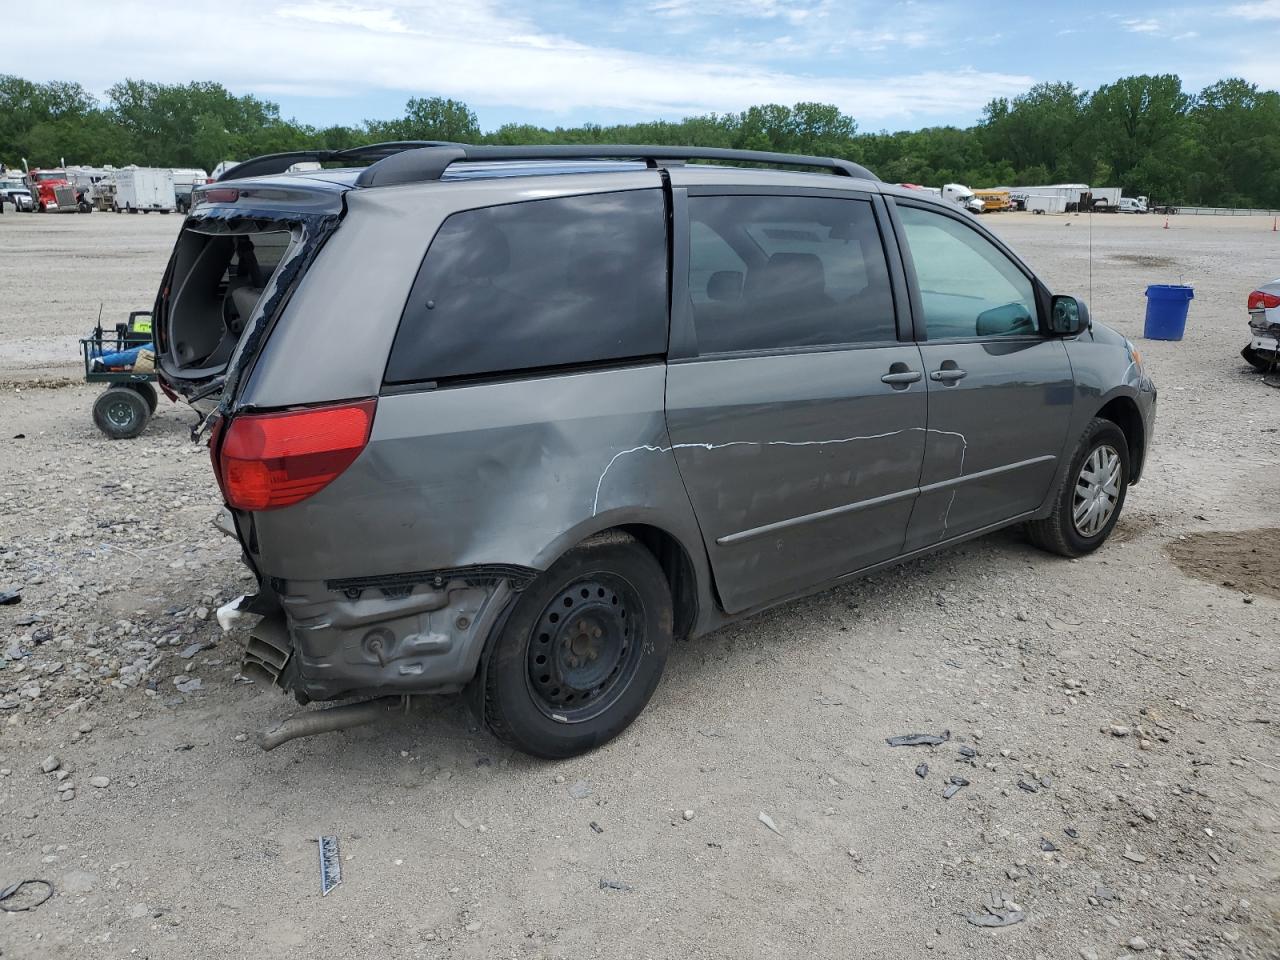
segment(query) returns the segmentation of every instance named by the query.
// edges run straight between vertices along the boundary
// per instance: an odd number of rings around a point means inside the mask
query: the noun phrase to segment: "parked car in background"
[[[1256,369],[1265,373],[1274,371],[1280,367],[1280,278],[1262,285],[1249,294],[1247,304],[1249,315],[1249,341],[1241,352],[1241,356]]]
[[[12,177],[0,180],[0,203],[11,205],[17,212],[34,212],[36,208],[36,202],[30,190],[21,179]]]
[[[1142,214],[1146,214],[1148,211],[1145,201],[1140,198],[1133,198],[1121,197],[1118,203],[1117,209],[1119,213]]]
[[[175,195],[175,208],[180,213],[186,213],[190,209],[193,189],[197,186],[206,184],[209,179],[208,175],[203,169],[195,168],[175,168],[171,170],[173,178]]]
[[[233,532],[260,591],[240,608],[258,615],[243,669],[308,701],[466,690],[484,725],[518,749],[543,757],[575,756],[613,738],[639,715],[657,686],[673,639],[699,635],[800,595],[1017,523],[1038,546],[1071,558],[1096,550],[1108,537],[1145,462],[1157,394],[1132,343],[1090,317],[1078,298],[1054,295],[1009,248],[953,202],[882,182],[848,160],[743,151],[643,146],[494,147],[389,144],[313,155],[318,162],[369,165],[284,174],[298,154],[248,160],[197,193],[155,300],[156,361],[163,384],[208,415],[210,453]]]

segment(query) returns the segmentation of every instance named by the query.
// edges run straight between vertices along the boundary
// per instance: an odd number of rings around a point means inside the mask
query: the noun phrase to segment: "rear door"
[[[905,309],[905,288],[895,248],[884,246],[885,209],[878,196],[763,193],[692,187],[675,191],[672,346],[667,381],[666,417],[676,459],[696,512],[724,608],[733,613],[769,602],[900,553],[916,492],[924,449],[926,398],[919,348],[911,342]]]
[[[1066,440],[1074,393],[1072,371],[1063,342],[1045,332],[1046,295],[1026,269],[964,215],[900,200],[895,204],[912,288],[912,300],[928,388],[928,433],[920,494],[905,548],[913,550],[991,526],[1039,509],[1047,494]]]

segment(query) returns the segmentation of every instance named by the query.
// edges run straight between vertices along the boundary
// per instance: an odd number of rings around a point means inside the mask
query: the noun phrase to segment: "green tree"
[[[61,82],[37,83],[12,75],[0,74],[0,157],[13,165],[25,156],[31,164],[47,166],[56,164],[62,155],[79,157],[79,147],[94,147],[81,136],[76,125],[97,113],[97,106],[92,96],[78,84]]]
[[[1198,154],[1193,126],[1187,114],[1192,101],[1182,90],[1180,79],[1175,75],[1140,75],[1126,77],[1098,88],[1090,98],[1085,113],[1084,142],[1093,165],[1099,162],[1108,164],[1126,192],[1165,198],[1180,197],[1185,191],[1189,180],[1190,160]]]
[[[439,140],[459,142],[476,142],[481,136],[476,116],[465,103],[456,100],[438,97],[412,98],[407,102],[404,117],[389,121],[366,121],[366,128],[370,135],[376,140]]]
[[[1192,192],[1196,199],[1214,205],[1251,205],[1280,206],[1280,180],[1275,159],[1280,151],[1280,95],[1272,91],[1262,91],[1256,85],[1233,77],[1208,86],[1196,97],[1190,113],[1200,151],[1199,162],[1191,174]]]
[[[1050,179],[1078,179],[1081,160],[1078,147],[1086,95],[1070,83],[1041,83],[1032,87],[1029,91],[1010,100],[1002,98],[991,101],[984,109],[983,119],[976,130],[987,159],[1007,161],[1018,171],[1040,168],[1051,172]],[[1030,182],[1019,175],[1017,179],[1025,183]]]

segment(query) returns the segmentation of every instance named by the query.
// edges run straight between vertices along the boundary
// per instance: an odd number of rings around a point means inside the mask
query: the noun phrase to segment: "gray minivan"
[[[1132,345],[1070,296],[1054,296],[1007,247],[964,212],[838,159],[693,148],[622,146],[504,147],[410,143],[256,158],[197,191],[156,300],[157,361],[163,385],[198,408],[233,531],[261,588],[242,608],[261,616],[247,647],[245,668],[308,701],[465,691],[487,727],[517,748],[542,757],[570,757],[611,739],[639,715],[658,683],[672,639],[697,636],[771,605],[1011,524],[1025,524],[1034,543],[1065,556],[1083,555],[1106,540],[1141,469],[1154,422],[1156,391]],[[284,175],[298,160],[319,160],[330,168]]]

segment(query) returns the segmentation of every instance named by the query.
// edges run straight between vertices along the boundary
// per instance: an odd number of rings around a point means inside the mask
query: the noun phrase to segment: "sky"
[[[317,126],[399,116],[410,96],[444,96],[466,101],[487,131],[509,121],[564,126],[676,118],[699,113],[736,111],[758,103],[813,101],[836,104],[865,131],[911,129],[934,124],[971,125],[992,97],[1013,96],[1039,81],[1069,80],[1086,89],[1131,73],[1178,73],[1191,91],[1226,76],[1240,76],[1269,88],[1280,88],[1280,0],[1199,4],[1080,0],[1036,3],[905,0],[445,0],[219,0],[208,5],[111,1],[111,29],[76,29],[73,43],[64,29],[34,30],[0,51],[0,70],[36,80],[71,80],[98,94],[123,77],[165,82],[219,81],[238,94],[251,93],[280,103],[283,114]],[[99,0],[59,0],[59,23],[101,25],[104,8]]]

